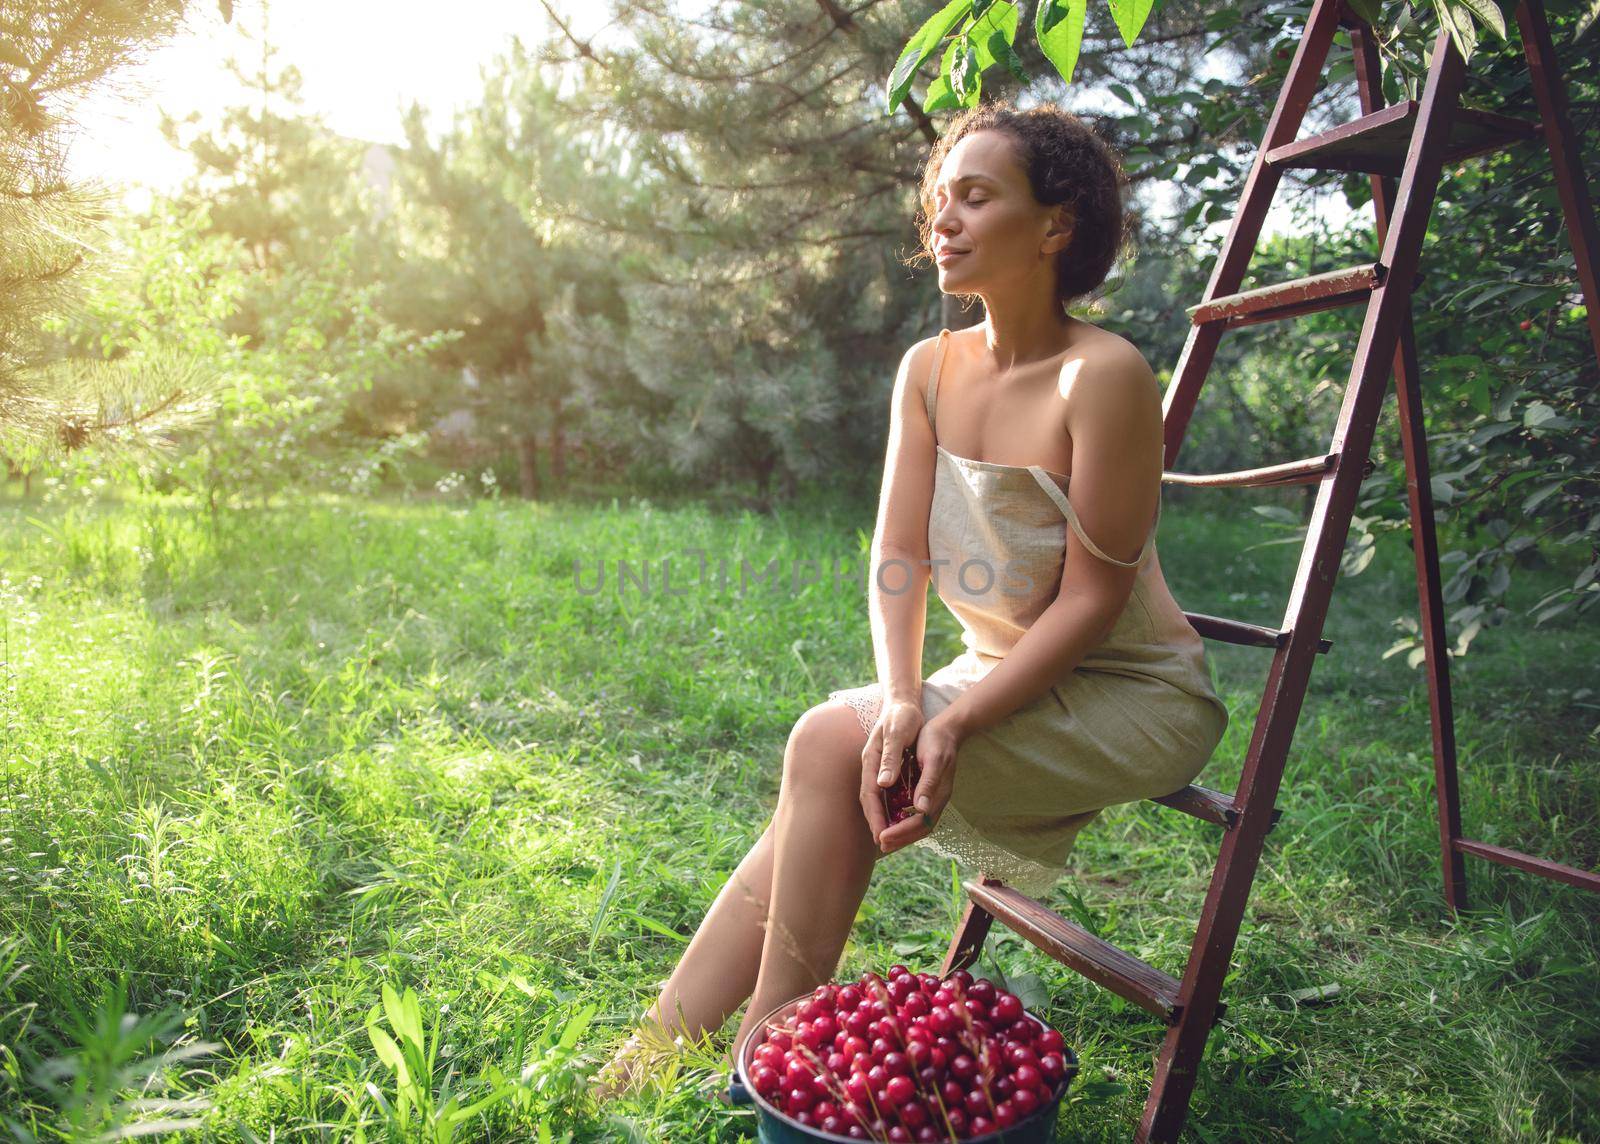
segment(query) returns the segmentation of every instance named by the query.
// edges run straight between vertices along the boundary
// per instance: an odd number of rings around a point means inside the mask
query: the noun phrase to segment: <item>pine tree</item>
[[[436,141],[429,138],[417,106],[406,117],[407,149],[398,157],[397,182],[416,258],[391,293],[407,297],[409,321],[429,311],[434,327],[460,329],[464,335],[447,350],[447,358],[476,378],[474,409],[479,421],[516,451],[521,495],[535,498],[541,492],[540,436],[548,439],[551,475],[560,481],[565,472],[569,430],[582,427],[586,412],[614,403],[621,382],[624,309],[618,283],[630,274],[631,254],[611,233],[592,233],[569,219],[575,203],[586,202],[609,214],[640,210],[615,172],[622,155],[558,93],[556,78],[518,43],[485,70],[485,96]]]
[[[181,29],[188,5],[182,0],[5,0],[0,5],[0,448],[25,472],[44,455],[71,451],[89,444],[143,441],[190,417],[187,371],[86,369],[50,361],[45,321],[71,307],[79,275],[100,253],[97,226],[108,210],[108,191],[69,178],[66,161],[76,107],[88,93],[114,87],[120,73]]]

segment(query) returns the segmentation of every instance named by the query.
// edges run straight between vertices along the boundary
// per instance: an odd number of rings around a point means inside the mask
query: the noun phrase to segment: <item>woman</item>
[[[1049,104],[1023,111],[998,103],[959,114],[929,157],[922,184],[922,255],[936,258],[941,291],[983,299],[983,325],[919,341],[903,357],[895,385],[869,595],[878,682],[835,692],[801,716],[788,739],[776,815],[719,895],[640,1029],[601,1073],[598,1096],[629,1089],[655,1045],[670,1047],[669,1034],[701,1041],[750,997],[735,1047],[766,1012],[832,976],[877,859],[910,844],[924,845],[1039,897],[1058,879],[1078,831],[1105,806],[1171,793],[1194,779],[1225,732],[1229,714],[1214,689],[1203,645],[1165,585],[1154,548],[1163,461],[1162,394],[1146,361],[1127,340],[1067,314],[1064,307],[1102,284],[1125,238],[1124,177],[1117,156],[1078,118]],[[920,673],[929,579],[962,626],[965,652],[924,680]],[[887,825],[880,799],[910,745],[922,769],[912,818]]]

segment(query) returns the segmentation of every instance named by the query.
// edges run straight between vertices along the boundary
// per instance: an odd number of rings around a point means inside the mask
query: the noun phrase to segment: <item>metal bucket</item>
[[[787,1018],[813,995],[809,992],[775,1008],[765,1016],[743,1045],[735,1062],[729,1089],[730,1100],[736,1105],[754,1104],[758,1115],[758,1138],[761,1144],[806,1144],[813,1141],[837,1142],[841,1144],[860,1144],[853,1138],[798,1124],[755,1091],[748,1078],[754,1052],[762,1039],[760,1035],[771,1022]],[[1005,1129],[966,1139],[962,1144],[1049,1144],[1053,1139],[1059,1105],[1078,1069],[1078,1059],[1070,1047],[1064,1047],[1061,1052],[1067,1067],[1056,1098],[1040,1106],[1025,1119]],[[1046,1026],[1038,1016],[1024,1009],[1024,1017]]]

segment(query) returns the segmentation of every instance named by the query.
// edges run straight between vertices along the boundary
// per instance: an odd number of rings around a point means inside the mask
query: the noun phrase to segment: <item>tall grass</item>
[[[213,1140],[735,1140],[753,1135],[753,1120],[700,1094],[717,1054],[695,1053],[664,1089],[601,1112],[588,1103],[583,1078],[653,997],[718,888],[772,813],[785,736],[805,708],[872,673],[860,565],[871,510],[819,501],[771,518],[627,500],[582,504],[324,502],[222,518],[220,526],[161,503],[88,506],[0,505],[0,1023],[0,1124],[17,1139],[81,1139],[159,1130]],[[1192,1111],[1196,1140],[1600,1140],[1600,910],[1592,896],[1510,871],[1469,865],[1476,911],[1457,921],[1442,907],[1424,682],[1387,648],[1390,617],[1415,605],[1408,552],[1396,550],[1338,586],[1280,801],[1285,817],[1271,837]],[[1453,668],[1466,817],[1471,835],[1594,868],[1600,861],[1593,668],[1600,639],[1594,625],[1533,631],[1516,624],[1486,630]],[[1212,828],[1144,803],[1109,812],[1085,833],[1052,904],[1171,972],[1180,970],[1218,840]],[[1084,1058],[1084,1080],[1061,1116],[1065,1138],[1124,1141],[1136,1121],[1161,1031],[1156,1022],[997,930],[980,967],[1043,1006]],[[1240,552],[1260,535],[1248,516],[1208,517],[1185,505],[1165,513],[1160,557],[1175,594],[1191,610],[1276,623],[1293,570],[1293,545]],[[917,849],[881,864],[840,971],[904,962],[935,969],[959,907],[949,865]],[[1236,777],[1264,677],[1266,652],[1212,647],[1233,726],[1201,781],[1226,789]],[[929,616],[928,668],[959,652],[958,629],[937,603]],[[651,562],[650,591],[617,588],[617,561]],[[727,563],[729,586],[695,585],[698,549]],[[741,559],[758,573],[776,558],[783,583],[738,590]],[[1518,588],[1530,603],[1562,572],[1550,568]],[[854,558],[857,578],[835,583],[832,569]],[[587,592],[603,559],[606,589]]]

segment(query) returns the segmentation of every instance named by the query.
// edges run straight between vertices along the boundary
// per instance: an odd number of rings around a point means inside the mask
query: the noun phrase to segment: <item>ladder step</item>
[[[1203,301],[1186,308],[1193,324],[1224,322],[1227,328],[1286,318],[1364,301],[1384,279],[1385,268],[1378,262],[1339,269]]]
[[[1149,800],[1223,827],[1230,830],[1236,823],[1239,813],[1231,796],[1202,787],[1190,785],[1172,794],[1158,797]],[[1277,823],[1283,812],[1274,806],[1268,828],[1269,832]]]
[[[1060,916],[1047,906],[1004,884],[964,881],[963,886],[973,902],[1053,958],[1122,997],[1171,1023],[1180,1013],[1178,980]]]
[[[1291,634],[1290,629],[1275,629],[1230,619],[1189,612],[1184,612],[1186,617],[1197,632],[1203,637],[1243,646],[1279,647],[1287,642]],[[1317,652],[1325,655],[1331,648],[1331,640],[1319,637]]]
[[[1327,478],[1335,471],[1339,455],[1335,452],[1317,457],[1312,457],[1265,467],[1214,474],[1195,474],[1164,471],[1162,477],[1164,483],[1190,487],[1268,487],[1310,483]],[[1369,456],[1364,463],[1362,478],[1369,476],[1375,468],[1375,463]]]
[[[1319,134],[1269,150],[1263,161],[1271,167],[1359,172],[1395,177],[1401,174],[1413,134],[1419,105],[1416,100],[1404,100]],[[1458,106],[1453,114],[1449,138],[1444,149],[1444,165],[1534,138],[1543,130],[1538,122]]]
[[[1455,838],[1453,847],[1462,853],[1471,855],[1592,891],[1600,891],[1600,873],[1587,871],[1492,844],[1463,838]]]

